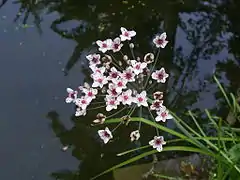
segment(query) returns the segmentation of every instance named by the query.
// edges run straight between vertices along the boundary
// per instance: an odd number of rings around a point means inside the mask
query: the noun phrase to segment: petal
[[[170,114],[168,114],[166,119],[173,119],[173,116]]]
[[[74,100],[72,98],[68,97],[65,99],[65,100],[66,103],[70,103]]]
[[[104,144],[107,144],[109,142],[110,138],[105,138],[107,137],[103,138]]]
[[[127,29],[123,27],[120,28],[120,29],[122,33],[122,34],[127,31]]]
[[[97,40],[96,43],[97,45],[101,47],[103,42],[101,40]]]
[[[98,130],[98,133],[101,138],[104,134],[104,131],[106,130]]]
[[[117,38],[114,39],[114,42],[118,44],[120,44],[121,40],[118,36]]]
[[[141,63],[141,69],[143,69],[147,67],[147,63]]]
[[[163,41],[163,42],[160,46],[161,48],[165,48],[165,47],[168,43],[168,41]]]
[[[162,149],[162,145],[160,145],[155,149],[159,152],[161,152],[163,148]]]
[[[142,91],[140,95],[146,97],[146,91]]]
[[[89,60],[92,60],[93,59],[93,55],[91,54],[89,55],[88,55],[85,57]]]
[[[106,111],[110,111],[114,108],[110,105],[107,105],[106,107]]]
[[[126,41],[128,38],[126,36],[120,35],[121,41]]]
[[[112,39],[107,39],[106,42],[107,46],[111,47],[112,43]]]
[[[160,39],[164,40],[168,37],[167,36],[166,32],[165,32],[160,35]]]
[[[98,87],[99,85],[99,83],[97,82],[93,82],[92,87]]]
[[[73,89],[69,88],[68,88],[65,90],[69,93],[73,93],[75,91]]]
[[[147,101],[146,101],[142,103],[143,106],[148,107],[148,105]]]
[[[109,49],[105,48],[101,48],[100,46],[99,51],[102,51],[100,52],[104,53]]]
[[[129,35],[132,37],[136,35],[136,33],[133,29],[132,31],[129,31]]]
[[[162,119],[162,117],[161,116],[157,116],[155,119],[156,122],[160,122]]]
[[[152,141],[149,141],[149,145],[153,146],[154,144],[154,140],[150,140]]]

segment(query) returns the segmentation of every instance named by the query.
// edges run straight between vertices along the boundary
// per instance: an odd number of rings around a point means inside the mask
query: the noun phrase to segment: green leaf
[[[240,143],[235,145],[229,150],[230,159],[234,162],[236,163],[240,162]]]
[[[158,152],[159,151],[153,150],[146,152],[132,158],[128,160],[116,165],[109,169],[108,169],[105,171],[90,179],[93,180],[99,177],[116,169],[124,166],[134,162],[145,157]],[[183,151],[190,152],[201,153],[207,155],[212,156],[214,157],[215,155],[211,153],[204,151],[198,148],[194,148],[186,146],[172,146],[168,147],[165,147],[162,152],[167,151]]]

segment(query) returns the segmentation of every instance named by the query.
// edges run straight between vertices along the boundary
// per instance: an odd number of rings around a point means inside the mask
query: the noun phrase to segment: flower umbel
[[[111,132],[107,126],[103,130],[98,130],[98,134],[105,144],[109,142],[113,137],[112,133],[122,124],[132,124],[131,117],[138,112],[139,116],[144,118],[145,112],[149,112],[153,118],[152,120],[156,122],[165,121],[173,118],[167,109],[163,104],[163,92],[151,90],[152,86],[156,86],[158,89],[158,83],[165,83],[169,76],[163,67],[160,70],[155,67],[158,60],[158,56],[151,52],[144,55],[134,54],[135,49],[138,49],[138,45],[132,41],[136,34],[135,30],[128,30],[121,26],[121,34],[113,39],[107,38],[104,40],[97,40],[98,51],[97,51],[86,56],[91,72],[90,76],[92,80],[92,84],[85,83],[76,90],[67,87],[67,92],[66,103],[73,103],[76,107],[75,116],[85,116],[92,109],[96,109],[96,118],[92,120],[94,125],[100,124],[104,124],[108,118],[115,116],[124,109],[128,110],[128,113],[124,114],[119,124]],[[162,146],[166,144],[164,140],[163,136],[158,136],[159,132],[157,130],[157,135],[149,143],[152,147],[157,149],[158,152],[162,151]],[[166,33],[162,33],[161,36],[157,35],[153,40],[156,48],[165,48],[168,42]],[[130,141],[136,141],[140,139],[141,122],[139,122],[138,129],[130,133]],[[131,54],[125,54],[122,52],[125,41],[129,41],[128,44]],[[107,114],[99,113],[98,108],[104,108]],[[89,107],[95,104],[97,104],[95,108]],[[152,112],[157,115],[158,116],[153,117]]]

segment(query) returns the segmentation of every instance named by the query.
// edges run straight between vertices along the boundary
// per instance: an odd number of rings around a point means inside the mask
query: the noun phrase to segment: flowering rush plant
[[[160,48],[165,48],[168,42],[166,39],[167,37],[165,32],[160,35],[158,35],[153,39],[153,43],[158,52],[156,56],[152,53],[148,53],[142,57],[135,57],[133,49],[134,49],[134,44],[130,42],[137,33],[133,30],[128,30],[122,26],[120,36],[113,39],[99,40],[95,41],[99,52],[87,55],[86,58],[89,62],[89,67],[92,72],[91,77],[93,81],[91,85],[85,83],[76,90],[69,88],[67,88],[68,95],[66,99],[66,103],[72,103],[76,105],[76,109],[75,116],[85,116],[88,110],[88,106],[99,98],[104,97],[104,106],[107,112],[115,110],[121,106],[125,109],[129,109],[128,114],[122,117],[122,123],[127,122],[128,124],[131,119],[131,114],[138,109],[141,115],[144,108],[146,108],[156,122],[164,122],[172,117],[167,109],[163,104],[163,92],[157,91],[149,94],[150,89],[157,83],[165,83],[169,76],[163,67],[159,69],[155,69],[156,64],[159,56]],[[105,144],[109,142],[113,137],[113,133],[119,125],[111,131],[108,127],[98,130],[98,134]],[[158,151],[162,151],[162,146],[166,144],[163,136],[159,136],[158,130],[156,135],[153,139],[149,141],[149,144]],[[114,113],[107,117],[102,112],[97,114],[96,119],[92,121],[95,124],[104,124],[106,119],[116,115],[118,113]],[[140,137],[140,133],[141,123],[140,121],[137,129],[130,133],[130,141],[137,141]],[[130,58],[121,51],[125,42],[128,42],[132,58]],[[115,58],[115,54],[120,54],[120,59]],[[155,116],[151,113],[155,113]]]

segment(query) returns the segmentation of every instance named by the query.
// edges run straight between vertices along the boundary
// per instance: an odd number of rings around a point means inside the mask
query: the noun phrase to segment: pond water
[[[240,73],[239,58],[240,37],[239,14],[240,3],[236,0],[214,0],[210,1],[190,0],[164,0],[160,1],[148,0],[115,1],[109,0],[100,1],[94,0],[66,1],[41,0],[9,1],[0,8],[0,23],[1,61],[0,74],[1,90],[0,97],[1,101],[0,140],[1,144],[0,153],[0,179],[39,180],[61,179],[66,180],[80,179],[86,180],[123,159],[116,158],[115,154],[129,148],[134,148],[136,144],[130,145],[128,135],[121,131],[115,142],[103,147],[96,135],[98,127],[89,126],[93,118],[92,114],[77,120],[72,117],[74,111],[73,107],[65,104],[66,87],[77,88],[87,77],[85,56],[90,52],[95,50],[92,44],[95,40],[119,35],[121,26],[137,31],[136,42],[138,42],[140,55],[151,51],[151,39],[158,33],[166,31],[170,42],[160,55],[161,62],[171,75],[164,89],[167,94],[166,101],[170,109],[179,112],[189,109],[201,109],[208,108],[217,114],[224,103],[219,103],[220,93],[212,78],[213,73],[216,73],[220,81],[225,84],[226,89],[235,93],[240,85],[239,77]],[[62,151],[62,147],[69,145],[69,150]],[[110,175],[104,179],[112,179]],[[147,143],[143,140],[142,144]]]

